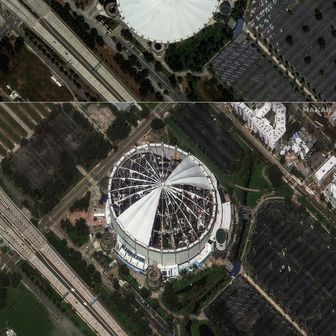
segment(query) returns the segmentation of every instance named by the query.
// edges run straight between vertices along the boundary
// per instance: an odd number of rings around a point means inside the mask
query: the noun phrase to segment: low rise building
[[[267,146],[272,150],[279,148],[282,138],[286,131],[286,107],[281,103],[265,103],[260,106],[249,107],[247,104],[241,102],[228,104],[235,113],[241,117],[249,128],[260,137],[265,144]]]
[[[324,180],[334,172],[336,168],[336,158],[334,155],[332,156],[324,162],[324,164],[316,171],[314,176],[318,186],[321,186]]]
[[[329,184],[326,188],[323,193],[325,196],[327,201],[331,203],[334,209],[335,208],[336,210],[336,176],[334,176],[332,183]]]

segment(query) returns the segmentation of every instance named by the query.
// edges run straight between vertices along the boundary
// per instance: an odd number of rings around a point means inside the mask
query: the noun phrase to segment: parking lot
[[[317,0],[294,1],[292,0],[253,0],[250,9],[247,25],[251,30],[260,34],[274,47],[295,70],[299,75],[304,77],[311,86],[327,100],[334,100],[336,97],[336,88],[334,79],[336,70],[336,57],[335,18],[336,10],[333,5],[333,1]],[[322,38],[323,43],[317,41]]]
[[[336,291],[336,285],[334,279],[330,276],[336,269],[336,247],[335,240],[329,236],[315,220],[304,210],[282,202],[268,204],[259,209],[256,217],[254,234],[253,234],[247,261],[248,272],[263,289],[295,320],[311,335],[327,336],[335,335],[336,323],[335,317],[336,311],[336,304],[334,299]]]
[[[274,101],[301,101],[305,99],[274,65],[269,61],[246,39],[243,43],[233,42],[221,51],[211,63],[212,69],[221,82],[234,89],[238,97],[245,101],[255,101],[259,100]]]
[[[207,308],[205,312],[210,321],[216,325],[220,332],[220,335],[247,335],[264,336],[268,335],[279,336],[292,336],[297,335],[296,330],[291,327],[247,282],[243,278],[239,277],[233,281],[233,284],[226,288]]]

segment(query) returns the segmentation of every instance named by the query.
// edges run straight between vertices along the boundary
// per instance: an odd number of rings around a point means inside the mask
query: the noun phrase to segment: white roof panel
[[[145,196],[140,199],[123,212],[118,218],[121,224],[126,230],[132,234],[134,238],[144,244],[148,245],[150,240],[152,229],[154,223],[154,219],[157,211],[157,207],[159,202],[161,193],[161,189],[157,188]]]
[[[219,4],[219,0],[117,0],[121,17],[126,24],[130,26],[138,35],[150,40],[164,43],[178,41],[182,40],[191,36],[201,30],[211,19]]]

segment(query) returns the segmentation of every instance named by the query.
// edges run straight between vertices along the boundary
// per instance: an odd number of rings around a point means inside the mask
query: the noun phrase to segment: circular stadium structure
[[[145,39],[161,43],[172,43],[180,41],[190,37],[197,33],[209,23],[220,4],[221,0],[117,0],[118,9],[121,18],[129,27],[133,31],[138,35]]]
[[[186,267],[192,262],[200,263],[209,255],[212,249],[212,245],[209,241],[214,235],[217,229],[225,224],[228,228],[231,223],[223,223],[223,218],[231,218],[228,214],[224,215],[216,178],[200,160],[179,148],[163,144],[146,144],[135,148],[127,153],[115,164],[109,179],[109,200],[107,206],[107,218],[117,235],[119,257],[137,269],[144,270],[150,265],[158,266],[161,270],[170,268],[171,274],[176,273],[181,266]]]

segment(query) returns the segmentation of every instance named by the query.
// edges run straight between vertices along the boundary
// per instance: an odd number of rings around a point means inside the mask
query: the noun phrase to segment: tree
[[[294,41],[294,40],[292,35],[287,35],[286,40],[288,43],[288,44],[293,45]]]
[[[151,126],[153,130],[157,130],[158,131],[164,128],[165,126],[165,124],[163,120],[159,118],[154,118],[152,122],[151,121]]]
[[[108,136],[112,141],[119,140],[123,139],[127,137],[131,131],[131,128],[127,121],[123,115],[119,115],[113,122],[109,127],[106,132]]]
[[[146,287],[142,287],[140,290],[140,294],[146,299],[150,297],[151,293],[151,291],[147,288]]]
[[[18,53],[23,49],[24,45],[24,39],[20,36],[16,38],[14,49],[16,50],[14,51]]]
[[[146,61],[146,62],[150,63],[148,62],[153,62],[155,58],[154,57],[150,52],[146,51],[145,52],[144,50],[143,55]]]
[[[119,270],[119,274],[123,275],[127,275],[129,274],[129,270],[127,266],[123,263],[121,265],[120,263]]]
[[[120,285],[118,279],[116,278],[114,278],[112,282],[113,287],[115,290],[119,290],[120,289]]]
[[[9,71],[9,57],[5,54],[0,54],[0,70],[3,74],[7,74]]]
[[[278,167],[274,165],[272,165],[268,167],[268,175],[271,182],[274,188],[277,189],[281,186],[282,182],[282,174]]]

